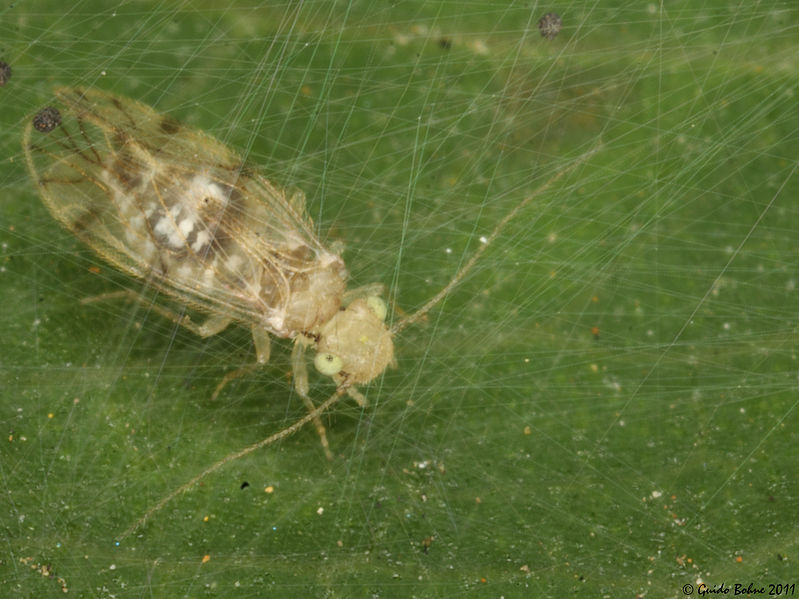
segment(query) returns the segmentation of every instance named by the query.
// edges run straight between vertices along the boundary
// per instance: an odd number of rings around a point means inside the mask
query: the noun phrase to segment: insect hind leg
[[[233,370],[226,373],[216,387],[211,397],[211,401],[215,401],[226,386],[232,381],[250,374],[262,365],[262,364],[256,362]]]
[[[136,301],[154,312],[204,338],[210,337],[223,331],[231,322],[229,318],[221,316],[210,316],[201,323],[194,323],[187,314],[180,314],[151,301],[132,290],[120,290],[83,298],[80,303],[84,305],[102,302],[120,300],[129,300]]]
[[[253,326],[252,330],[253,340],[256,352],[256,362],[226,373],[215,389],[211,397],[212,401],[216,400],[220,393],[228,383],[236,379],[250,374],[255,370],[268,362],[271,351],[271,343],[269,334],[265,329]]]

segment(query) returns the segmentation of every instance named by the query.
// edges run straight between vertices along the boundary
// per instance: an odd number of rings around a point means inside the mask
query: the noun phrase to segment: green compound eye
[[[343,364],[341,358],[329,352],[323,352],[315,355],[314,360],[314,367],[321,373],[328,376],[332,376],[340,372]]]
[[[366,301],[368,306],[375,314],[381,321],[385,321],[387,313],[387,306],[384,300],[377,296],[367,296]]]

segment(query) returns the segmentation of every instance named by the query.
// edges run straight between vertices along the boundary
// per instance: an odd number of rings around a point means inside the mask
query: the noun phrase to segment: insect
[[[293,340],[292,367],[294,386],[310,413],[283,431],[219,462],[163,500],[148,515],[183,490],[224,463],[289,434],[313,420],[327,455],[332,457],[320,414],[345,394],[364,406],[367,400],[356,388],[370,382],[394,362],[393,336],[421,318],[461,281],[500,232],[528,203],[597,150],[582,154],[504,216],[451,281],[414,313],[387,325],[387,309],[379,283],[346,290],[347,271],[339,252],[327,248],[316,238],[302,192],[289,193],[269,182],[225,144],[135,100],[95,89],[60,87],[54,91],[58,104],[43,109],[28,123],[23,136],[23,146],[29,170],[49,211],[60,223],[110,263],[127,274],[143,280],[180,303],[208,315],[203,323],[160,307],[156,310],[204,338],[217,334],[234,321],[251,329],[259,365],[269,360],[271,336]],[[314,351],[313,365],[336,383],[336,391],[327,401],[316,407],[310,397],[305,353]],[[225,376],[224,383],[249,369],[240,369]]]

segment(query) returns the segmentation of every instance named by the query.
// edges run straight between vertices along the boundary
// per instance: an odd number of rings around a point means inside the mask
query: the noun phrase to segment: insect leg
[[[291,358],[294,381],[294,388],[311,414],[316,408],[313,403],[308,394],[309,388],[307,367],[305,359],[305,348],[312,342],[299,335],[295,341]],[[328,460],[332,461],[333,455],[329,447],[325,428],[318,414],[313,418],[313,422],[319,436],[325,454]]]
[[[230,324],[231,320],[227,317],[217,315],[208,317],[204,322],[198,324],[192,321],[188,315],[180,314],[151,301],[131,290],[121,290],[88,297],[81,300],[82,305],[120,299],[126,299],[135,301],[175,323],[186,328],[201,337],[205,338],[218,334]]]
[[[234,370],[227,372],[217,386],[211,396],[211,401],[216,400],[223,389],[231,381],[248,375],[262,365],[256,362]]]
[[[264,364],[269,361],[271,344],[269,333],[263,327],[253,326],[252,331],[253,339],[256,352],[256,357],[258,364]]]
[[[357,404],[361,407],[367,407],[368,401],[366,397],[356,389],[353,387],[347,388],[347,393],[351,398],[355,400]]]
[[[134,532],[171,501],[188,490],[207,476],[229,463],[239,459],[255,451],[279,441],[293,434],[310,421],[317,419],[326,411],[339,401],[343,394],[350,392],[346,384],[337,388],[333,395],[319,406],[291,425],[274,434],[251,445],[238,452],[232,453],[219,460],[199,474],[164,497],[117,538],[122,540]]]
[[[227,327],[230,322],[229,318],[217,315],[210,316],[203,322],[198,324],[191,321],[189,315],[181,315],[150,301],[131,290],[120,290],[82,299],[81,303],[86,304],[119,299],[130,299],[138,302],[175,323],[186,328],[201,337],[205,338],[218,334]],[[233,380],[249,374],[254,370],[268,361],[270,352],[270,342],[268,333],[253,329],[253,335],[257,358],[257,362],[226,373],[212,394],[211,401],[215,401],[226,385]]]
[[[216,400],[223,389],[229,382],[236,379],[249,374],[262,365],[268,362],[270,355],[270,350],[271,344],[269,334],[266,330],[261,327],[253,326],[252,330],[253,340],[256,352],[256,363],[245,366],[226,373],[215,389],[211,397],[212,401]]]

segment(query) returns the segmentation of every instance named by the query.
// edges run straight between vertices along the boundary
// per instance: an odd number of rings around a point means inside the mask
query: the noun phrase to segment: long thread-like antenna
[[[510,221],[514,219],[531,201],[545,192],[555,183],[582,164],[602,147],[602,143],[600,142],[590,150],[577,158],[573,162],[556,173],[541,186],[521,201],[498,223],[490,234],[481,244],[469,259],[448,284],[429,300],[418,310],[395,323],[390,330],[393,335],[419,320],[431,309],[452,291],[463,279],[469,272],[487,249]]]
[[[346,383],[336,389],[331,397],[291,425],[272,435],[218,461],[164,497],[118,537],[118,542],[127,537],[139,528],[171,501],[188,490],[207,476],[229,463],[292,435],[309,422],[320,416],[340,400],[342,396],[351,389],[352,385]],[[554,175],[535,191],[520,202],[498,223],[490,234],[450,282],[417,311],[394,324],[390,330],[393,335],[413,323],[416,322],[445,297],[468,273],[486,250],[509,222],[534,199],[543,193],[560,179],[575,169],[601,148],[601,142],[591,150],[582,155]]]
[[[188,490],[204,478],[228,463],[236,460],[264,447],[290,436],[300,430],[304,425],[318,417],[340,400],[351,386],[346,383],[336,389],[335,393],[327,400],[298,420],[291,425],[266,438],[254,443],[238,452],[230,454],[216,462],[163,498],[118,537],[118,542],[127,537],[148,521],[152,516],[158,512],[168,503]]]

